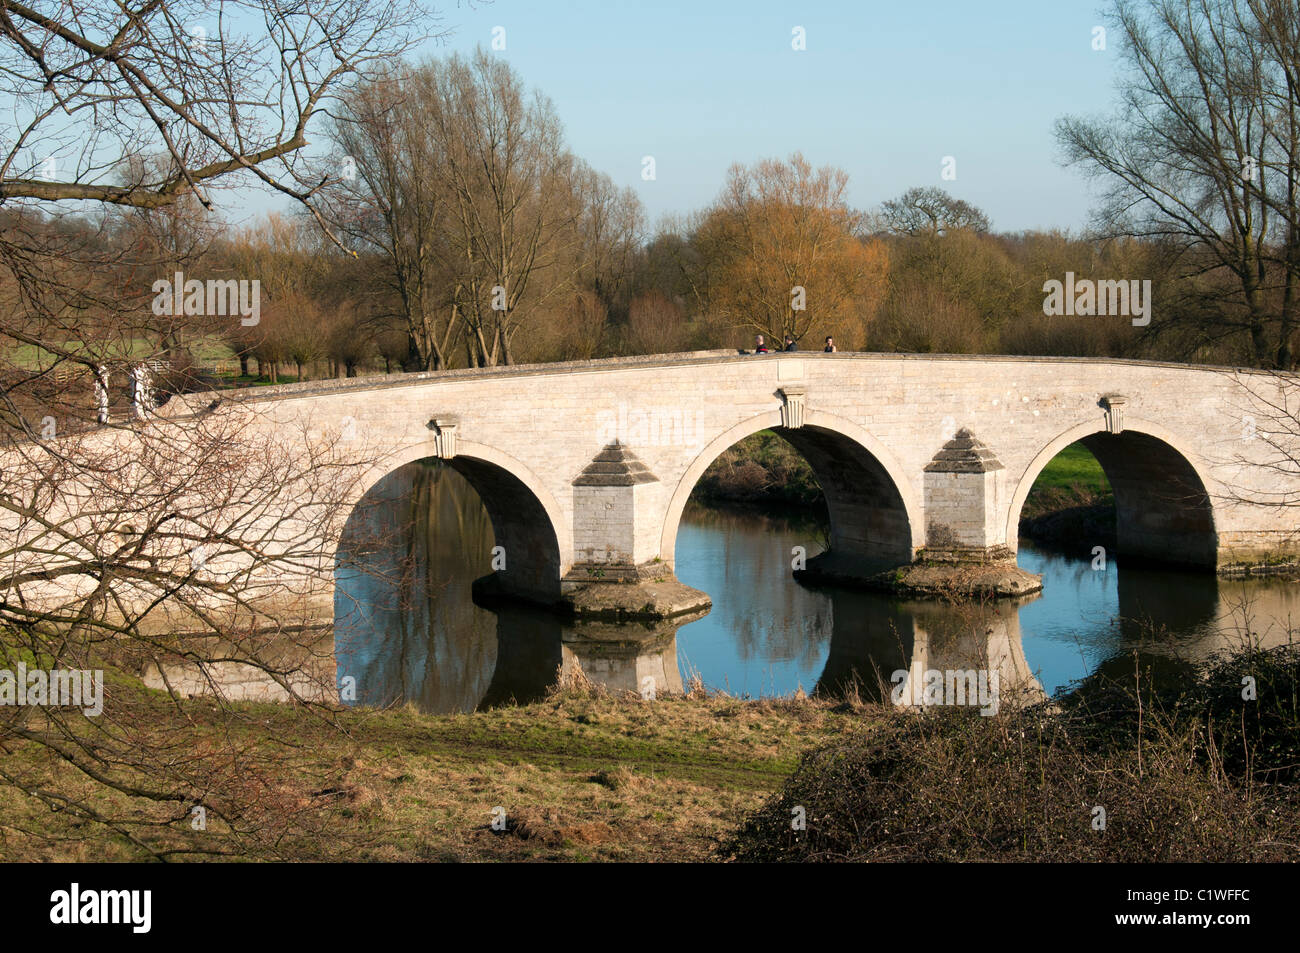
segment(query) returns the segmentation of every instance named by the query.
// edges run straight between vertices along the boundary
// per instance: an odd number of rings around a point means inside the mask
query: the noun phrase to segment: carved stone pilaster
[[[436,417],[430,420],[428,426],[434,433],[437,456],[441,459],[450,459],[456,456],[457,450],[457,434],[459,423],[458,417]]]
[[[1100,402],[1105,410],[1107,432],[1115,434],[1123,433],[1123,408],[1129,398],[1119,394],[1108,394],[1101,397]]]
[[[783,401],[781,409],[782,426],[789,429],[797,429],[804,426],[807,391],[804,386],[786,385],[777,390]]]

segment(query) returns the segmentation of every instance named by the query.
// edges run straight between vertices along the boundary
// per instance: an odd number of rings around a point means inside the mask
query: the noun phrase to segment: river
[[[561,672],[577,673],[617,691],[679,691],[693,680],[744,697],[844,691],[851,684],[865,697],[881,697],[893,674],[924,662],[929,669],[972,664],[1001,671],[1002,685],[1048,695],[1100,669],[1132,670],[1135,661],[1200,660],[1251,637],[1267,646],[1288,640],[1288,619],[1300,617],[1300,586],[1276,579],[1230,580],[1207,574],[1158,570],[1049,553],[1021,540],[1019,565],[1044,577],[1044,593],[1019,605],[952,606],[900,600],[879,594],[808,589],[790,577],[796,546],[812,556],[821,550],[818,528],[811,521],[687,507],[674,556],[679,580],[711,595],[714,609],[702,618],[657,625],[567,625],[544,613],[520,609],[490,611],[473,604],[470,581],[488,572],[494,540],[490,521],[476,495],[455,470],[416,463],[391,476],[388,500],[368,515],[372,542],[364,547],[344,537],[348,557],[338,575],[335,642],[339,678],[354,677],[359,705],[414,704],[426,713],[458,712],[543,696]]]

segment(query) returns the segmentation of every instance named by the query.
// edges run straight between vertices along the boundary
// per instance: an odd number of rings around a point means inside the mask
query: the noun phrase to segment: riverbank
[[[1095,673],[1050,703],[983,719],[953,705],[928,709],[922,717],[899,717],[808,753],[780,794],[749,817],[721,848],[726,858],[748,862],[1271,862],[1300,860],[1300,647],[1292,645],[1264,652],[1251,649],[1196,665],[1171,666],[1153,681],[1149,671],[1123,671],[1127,660],[1119,656],[1113,673]],[[806,811],[807,827],[798,830],[790,820]],[[1253,691],[1242,692],[1245,671]]]
[[[813,516],[826,513],[822,491],[807,460],[786,441],[768,429],[744,438],[718,456],[701,476],[691,495],[692,500],[707,505],[725,505],[747,507],[772,513],[787,513]]]
[[[967,707],[942,705],[920,714],[850,697],[747,700],[701,690],[649,700],[572,683],[540,702],[463,715],[427,716],[411,710],[350,710],[327,717],[301,706],[185,702],[181,713],[163,694],[117,683],[117,701],[142,705],[139,722],[192,757],[229,762],[231,768],[202,795],[209,809],[207,830],[193,830],[191,806],[132,797],[96,785],[29,741],[7,742],[3,772],[46,795],[24,796],[11,783],[0,786],[0,856],[11,861],[186,859],[400,861],[1014,860],[1043,861],[1300,860],[1300,711],[1300,651],[1293,646],[1183,667],[1156,682],[1122,664],[1114,676],[1096,674],[1053,703],[984,717]],[[1240,672],[1251,671],[1257,695],[1242,700]]]
[[[1100,465],[1088,450],[1077,443],[1066,448],[1044,468],[1027,496],[1020,516],[1019,535],[1058,551],[1079,555],[1091,555],[1094,546],[1102,546],[1111,551],[1115,550],[1116,514],[1113,493]]]
[[[459,715],[425,716],[409,707],[387,711],[349,710],[325,720],[298,706],[233,703],[227,716],[207,700],[190,701],[182,719],[160,693],[143,693],[153,730],[186,741],[186,751],[239,749],[240,776],[228,779],[232,788],[267,784],[266,800],[245,814],[235,838],[211,811],[209,833],[191,831],[185,809],[107,793],[28,743],[16,743],[3,755],[5,770],[43,786],[88,798],[100,816],[130,813],[132,834],[157,850],[233,850],[239,859],[379,861],[695,861],[713,858],[720,838],[777,791],[805,751],[874,721],[868,709],[806,698],[747,701],[698,689],[687,696],[663,696],[652,702],[573,684],[538,703]],[[45,803],[0,784],[0,856],[9,861],[149,860],[149,853],[122,835],[72,811],[51,812]],[[505,832],[491,829],[496,806],[505,810]],[[223,790],[207,796],[214,809],[223,805]],[[210,859],[195,853],[171,859]]]

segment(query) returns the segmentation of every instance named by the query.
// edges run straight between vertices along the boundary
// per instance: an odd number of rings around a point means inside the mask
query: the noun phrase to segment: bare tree
[[[883,203],[880,216],[886,228],[896,233],[910,235],[942,235],[953,230],[961,229],[984,233],[990,230],[990,220],[982,210],[936,187],[916,187],[908,190],[896,199]]]
[[[1182,269],[1195,298],[1179,309],[1208,341],[1228,331],[1245,336],[1256,366],[1289,369],[1295,365],[1296,294],[1300,268],[1300,37],[1300,8],[1287,0],[1119,0],[1112,18],[1121,36],[1128,69],[1121,83],[1122,111],[1117,120],[1093,121],[1072,117],[1059,120],[1056,131],[1068,159],[1107,186],[1099,222],[1108,233],[1140,236],[1166,242],[1183,252]]]
[[[511,340],[525,318],[529,304],[540,304],[564,290],[571,275],[560,273],[579,241],[575,227],[582,210],[572,188],[575,160],[565,149],[561,127],[552,103],[538,93],[529,96],[516,72],[480,48],[469,62],[457,56],[421,72],[417,79],[420,103],[426,104],[430,132],[443,146],[438,165],[439,182],[446,193],[460,267],[458,287],[462,312],[478,364],[511,363]]]
[[[17,131],[0,162],[0,536],[0,668],[108,672],[102,717],[50,705],[0,706],[0,781],[35,803],[87,823],[106,825],[139,850],[160,858],[186,852],[275,854],[300,833],[327,845],[310,792],[277,777],[274,764],[238,739],[239,712],[229,708],[219,675],[227,665],[258,672],[292,699],[320,701],[334,687],[328,665],[313,688],[297,676],[319,653],[305,607],[277,594],[278,580],[329,576],[337,530],[367,462],[364,448],[338,449],[338,438],[307,419],[260,426],[257,407],[228,399],[174,397],[160,411],[142,400],[142,420],[100,426],[92,381],[104,365],[151,356],[174,328],[151,307],[151,283],[203,248],[186,246],[185,214],[214,205],[218,187],[236,178],[269,187],[310,206],[323,182],[302,159],[309,124],[345,83],[410,46],[429,17],[417,4],[347,0],[144,2],[0,2],[0,94],[10,98]],[[196,706],[166,674],[178,662],[210,690],[217,703]],[[160,672],[161,695],[143,689],[140,675]],[[190,824],[198,806],[214,821],[204,834]],[[151,215],[107,214],[113,206]]]
[[[349,79],[409,49],[425,32],[430,16],[421,4],[404,0],[198,0],[178,3],[144,2],[132,7],[110,2],[28,4],[5,0],[0,11],[0,90],[14,99],[17,131],[0,165],[0,199],[82,200],[141,208],[166,207],[182,194],[193,193],[206,208],[213,206],[209,189],[238,171],[305,204],[322,184],[309,176],[299,153],[307,144],[308,125]],[[112,181],[126,156],[166,156],[162,164],[136,163],[127,181]]]
[[[92,431],[6,446],[0,492],[5,587],[0,609],[0,669],[108,673],[100,712],[61,707],[53,697],[40,707],[0,706],[0,779],[54,809],[86,821],[105,824],[142,850],[159,857],[179,852],[265,851],[302,821],[302,813],[275,805],[255,756],[244,763],[238,778],[228,770],[238,748],[223,742],[220,722],[205,729],[195,722],[184,690],[168,681],[167,672],[187,671],[217,700],[226,698],[223,677],[233,669],[256,674],[291,700],[318,703],[332,697],[334,676],[310,610],[274,585],[283,576],[321,574],[332,556],[329,527],[340,526],[362,470],[328,440],[296,426],[257,429],[255,412],[234,410],[177,419],[158,418],[138,427]],[[210,815],[212,836],[192,836],[195,807]],[[151,696],[134,679],[152,670],[167,695]],[[103,787],[126,799],[121,810]]]
[[[450,222],[446,195],[438,180],[441,145],[429,135],[424,103],[418,100],[412,68],[398,65],[356,90],[332,130],[341,165],[346,165],[349,174],[335,183],[331,195],[331,216],[339,230],[360,247],[373,249],[383,255],[408,328],[408,352],[404,363],[409,370],[437,370],[449,366],[448,352],[459,329],[463,291],[456,271],[461,259],[449,238]]]
[[[624,338],[623,353],[638,354],[671,353],[685,349],[686,341],[685,318],[681,308],[660,293],[652,292],[637,297],[631,303]]]
[[[580,290],[594,290],[608,312],[624,314],[643,229],[643,210],[635,196],[569,154],[553,105],[538,93],[530,93],[509,65],[481,50],[470,59],[455,56],[414,67],[396,67],[358,87],[334,126],[336,165],[356,174],[335,182],[329,191],[331,221],[358,247],[382,254],[408,330],[408,369],[430,370],[450,366],[453,349],[463,344],[469,365],[487,366],[514,361],[514,335],[535,317],[579,318],[570,303],[583,301]]]
[[[575,224],[581,243],[579,284],[591,289],[604,303],[608,311],[619,317],[625,316],[631,300],[631,285],[644,243],[645,224],[643,207],[632,188],[619,189],[607,175],[595,171],[582,163],[576,163],[573,190],[581,203],[580,217]]]

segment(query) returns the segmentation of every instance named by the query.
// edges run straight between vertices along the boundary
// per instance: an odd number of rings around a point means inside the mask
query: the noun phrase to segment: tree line
[[[1088,232],[996,232],[986,213],[936,187],[918,187],[867,210],[850,206],[846,170],[812,165],[801,153],[733,166],[709,207],[650,226],[636,194],[592,168],[569,150],[554,105],[504,61],[483,50],[415,63],[386,61],[351,86],[328,121],[330,155],[315,165],[310,211],[271,216],[232,234],[193,196],[59,228],[87,231],[122,252],[114,280],[140,296],[161,261],[192,274],[260,279],[264,305],[258,326],[186,316],[187,334],[216,334],[263,377],[428,370],[747,346],[757,333],[815,348],[830,334],[842,350],[1136,357],[1288,369],[1296,366],[1296,284],[1300,271],[1300,155],[1295,144],[1300,103],[1300,12],[1275,0],[1211,0],[1191,6],[1171,0],[1123,1],[1112,17],[1125,49],[1121,115],[1096,121],[1065,116],[1055,130],[1066,160],[1103,183],[1105,200]],[[1044,314],[1045,284],[1069,275],[1103,281],[1151,281],[1152,321],[1138,328],[1124,315]],[[186,334],[154,326],[160,346],[176,346]],[[135,161],[124,181],[149,180],[149,164]]]

